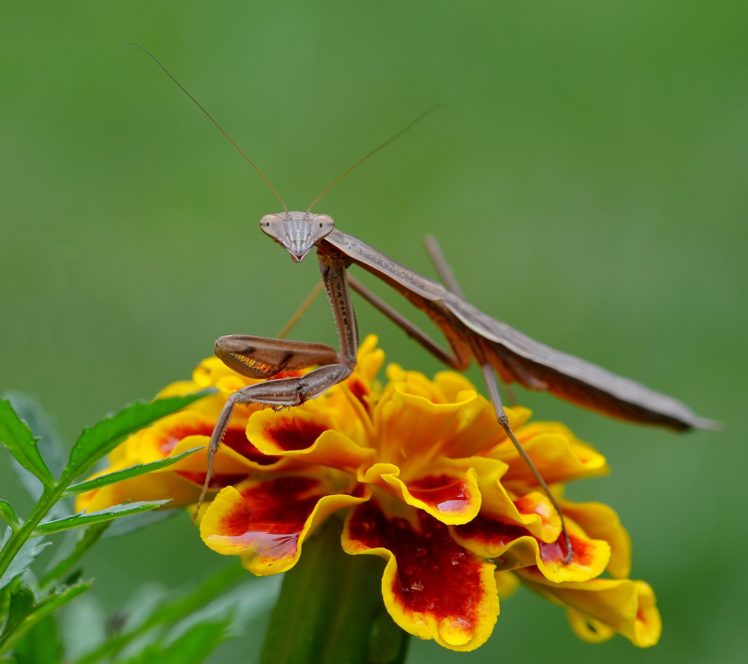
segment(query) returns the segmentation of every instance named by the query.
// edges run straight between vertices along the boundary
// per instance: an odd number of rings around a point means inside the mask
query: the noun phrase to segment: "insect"
[[[510,427],[500,395],[496,374],[506,383],[516,382],[531,390],[546,391],[574,403],[624,420],[667,427],[678,431],[719,428],[717,423],[698,416],[682,402],[576,357],[551,348],[478,310],[465,300],[434,239],[426,244],[444,284],[423,277],[353,236],[336,229],[332,216],[311,212],[320,199],[362,162],[413,126],[420,117],[373,150],[328,184],[305,211],[291,211],[268,178],[204,107],[178,82],[153,54],[138,44],[203,112],[266,183],[284,209],[280,212],[264,215],[260,221],[260,230],[284,248],[294,262],[300,263],[315,248],[324,285],[331,307],[339,339],[338,350],[323,344],[244,335],[221,336],[215,343],[215,354],[231,368],[246,376],[270,380],[249,386],[230,395],[218,419],[209,444],[208,471],[201,501],[209,485],[213,460],[236,404],[260,403],[276,407],[292,407],[314,398],[349,377],[355,368],[358,339],[350,289],[357,292],[435,356],[454,370],[463,371],[474,361],[481,367],[499,424],[524,460],[560,515],[568,563],[573,552],[557,501]],[[351,265],[359,266],[390,286],[417,308],[426,313],[444,335],[450,349],[442,347],[347,272]],[[282,370],[315,367],[300,377],[272,378]]]

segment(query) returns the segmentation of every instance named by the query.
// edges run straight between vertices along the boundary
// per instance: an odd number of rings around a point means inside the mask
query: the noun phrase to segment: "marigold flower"
[[[573,551],[567,564],[559,516],[498,424],[491,404],[460,374],[444,371],[432,378],[390,364],[384,385],[376,380],[385,358],[372,335],[361,345],[356,370],[349,379],[318,398],[292,409],[277,410],[260,406],[237,406],[216,457],[212,497],[200,513],[200,535],[207,546],[220,554],[240,556],[243,566],[258,576],[287,571],[301,558],[304,543],[323,520],[338,512],[345,518],[341,545],[349,555],[376,555],[387,561],[381,582],[385,606],[396,623],[407,632],[454,650],[469,652],[489,638],[499,614],[499,598],[509,596],[518,582],[566,609],[573,631],[583,639],[597,643],[619,632],[637,646],[650,646],[658,641],[661,625],[651,588],[644,582],[630,580],[630,540],[612,508],[596,502],[578,503],[562,499],[564,483],[609,472],[605,458],[562,424],[530,421],[530,411],[520,406],[506,409],[514,432],[560,500]],[[191,380],[172,384],[159,396],[181,394],[211,386],[219,391],[133,435],[111,454],[108,472],[201,447],[198,452],[166,468],[82,495],[77,508],[91,510],[128,500],[171,498],[173,506],[195,503],[206,474],[206,448],[216,419],[228,394],[257,380],[244,378],[213,358],[200,362]]]

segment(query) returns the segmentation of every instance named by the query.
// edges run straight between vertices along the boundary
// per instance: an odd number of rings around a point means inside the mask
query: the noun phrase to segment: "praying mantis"
[[[425,113],[362,158],[325,187],[305,211],[291,211],[269,179],[215,119],[145,46],[132,44],[144,50],[207,117],[257,173],[283,207],[281,212],[263,215],[259,229],[278,244],[299,264],[314,248],[338,335],[338,349],[321,343],[244,335],[224,335],[215,342],[215,354],[228,366],[246,377],[268,380],[242,388],[229,396],[212,432],[208,450],[208,468],[200,504],[210,486],[214,458],[235,407],[239,404],[263,404],[278,408],[296,406],[321,395],[353,374],[359,338],[349,291],[354,290],[448,367],[463,372],[474,360],[481,369],[499,425],[531,471],[559,515],[568,563],[573,552],[559,503],[512,430],[503,405],[496,375],[505,383],[517,382],[530,390],[545,391],[576,404],[629,421],[662,426],[678,431],[720,428],[716,422],[699,417],[682,402],[574,356],[558,351],[483,313],[465,299],[434,238],[427,239],[427,248],[443,283],[426,278],[384,255],[358,238],[336,229],[332,216],[311,212],[320,199],[361,163],[400,136],[422,118]],[[449,349],[445,349],[347,272],[355,264],[388,285],[431,319],[445,337]],[[274,378],[280,371],[292,369],[311,369],[297,377]]]

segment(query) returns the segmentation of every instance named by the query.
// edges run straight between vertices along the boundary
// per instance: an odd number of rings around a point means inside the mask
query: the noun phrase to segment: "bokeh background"
[[[621,638],[597,647],[575,640],[561,610],[524,591],[506,603],[489,645],[470,655],[449,654],[431,643],[413,643],[411,662],[538,661],[552,653],[554,662],[733,662],[745,653],[746,447],[741,423],[745,413],[748,172],[748,4],[729,0],[718,3],[649,1],[535,3],[416,1],[179,3],[149,2],[4,4],[0,26],[0,387],[25,391],[40,400],[69,442],[85,424],[190,372],[195,362],[211,352],[213,338],[228,332],[274,335],[318,277],[313,260],[297,267],[256,228],[259,216],[278,207],[270,194],[221,137],[142,53],[121,43],[136,40],[151,47],[263,167],[292,207],[303,208],[328,180],[437,100],[444,107],[341,184],[321,205],[346,230],[421,272],[432,273],[420,243],[426,231],[438,236],[466,292],[478,307],[544,341],[676,395],[705,415],[726,421],[726,432],[679,435],[612,421],[541,395],[520,393],[541,418],[561,418],[608,455],[614,474],[573,487],[574,498],[603,500],[617,507],[635,542],[634,575],[654,584],[665,621],[662,642],[655,650],[637,651]],[[186,517],[99,547],[87,562],[99,599],[114,611],[143,580],[181,587],[227,563],[204,549]],[[391,359],[431,373],[438,365],[363,302],[358,308],[361,331],[377,331]],[[295,336],[334,343],[334,328],[322,300],[296,329]],[[23,508],[27,503],[4,455],[0,464],[0,493]],[[216,661],[244,661],[260,639],[259,632],[226,645]]]

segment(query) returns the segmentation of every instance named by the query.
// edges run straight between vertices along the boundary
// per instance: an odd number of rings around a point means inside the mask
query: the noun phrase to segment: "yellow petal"
[[[365,497],[329,492],[330,488],[320,479],[300,475],[280,477],[263,481],[250,481],[236,487],[226,487],[216,497],[206,510],[200,522],[201,537],[207,546],[222,555],[240,555],[244,566],[255,575],[268,575],[286,571],[294,566],[300,557],[303,543],[318,525],[333,512],[363,501]]]
[[[571,625],[577,635],[586,640],[594,642],[605,640],[613,632],[621,634],[638,647],[654,646],[658,641],[661,633],[661,621],[653,591],[646,582],[623,579],[595,579],[580,583],[575,582],[559,584],[551,583],[536,571],[528,569],[518,572],[521,582],[552,601],[567,608]]]

